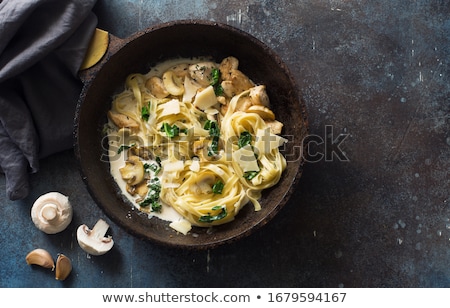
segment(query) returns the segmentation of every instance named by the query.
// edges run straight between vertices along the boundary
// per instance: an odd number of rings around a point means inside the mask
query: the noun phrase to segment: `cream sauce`
[[[125,166],[126,156],[126,150],[118,154],[117,151],[122,144],[127,144],[116,130],[108,129],[109,146],[110,168],[110,172],[123,194],[133,205],[136,209],[141,210],[139,205],[133,196],[126,191],[126,183],[122,178],[120,171],[121,168]],[[145,76],[149,78],[153,76],[161,76],[161,74],[174,66],[187,63],[188,64],[195,64],[207,60],[204,58],[179,58],[160,63],[152,68]],[[159,212],[148,212],[148,218],[157,217],[165,221],[174,222],[186,221],[183,216],[176,211],[170,206],[160,201],[163,209]],[[147,163],[151,164],[156,162],[154,161],[143,161],[143,163]],[[113,127],[113,125],[109,125],[109,127]]]

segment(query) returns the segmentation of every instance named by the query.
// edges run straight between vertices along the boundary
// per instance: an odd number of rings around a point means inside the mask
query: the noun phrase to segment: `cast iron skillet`
[[[304,149],[303,141],[307,134],[308,128],[306,109],[294,80],[288,68],[274,52],[254,37],[238,29],[220,23],[196,20],[183,20],[158,25],[137,33],[124,40],[111,36],[108,50],[102,61],[82,75],[85,84],[77,108],[74,131],[75,141],[75,153],[79,163],[82,178],[94,200],[110,219],[138,238],[169,246],[196,249],[207,249],[235,241],[248,235],[264,225],[275,216],[286,203],[301,175]],[[171,57],[212,56],[218,62],[228,56],[234,56],[240,60],[239,69],[249,76],[256,84],[266,84],[272,108],[278,119],[284,123],[282,135],[289,140],[283,151],[288,162],[287,167],[279,183],[274,187],[264,192],[261,200],[262,210],[255,212],[251,204],[246,205],[233,222],[212,228],[193,228],[188,235],[179,234],[169,227],[167,222],[154,217],[150,219],[145,215],[134,209],[122,194],[109,172],[109,164],[106,154],[107,146],[102,132],[113,94],[122,91],[124,82],[128,74],[137,72],[146,73],[152,65]]]

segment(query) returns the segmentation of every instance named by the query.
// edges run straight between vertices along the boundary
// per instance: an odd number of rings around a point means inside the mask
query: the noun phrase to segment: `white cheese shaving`
[[[215,108],[208,108],[203,111],[207,114],[214,115],[219,113],[219,111]]]
[[[284,138],[274,134],[270,133],[270,129],[268,128],[266,129],[258,129],[256,135],[255,142],[255,146],[258,150],[258,152],[262,154],[266,154],[288,142],[288,140]]]
[[[182,171],[184,167],[184,162],[180,160],[175,161],[171,162],[167,160],[161,162],[163,169],[164,167],[164,172],[175,172]]]
[[[198,90],[201,86],[197,83],[187,76],[185,76],[184,83],[184,88],[183,99],[182,97],[183,102],[192,102],[193,97],[195,96]]]
[[[182,220],[176,221],[171,222],[169,225],[170,227],[179,232],[185,235],[192,229],[192,225],[187,220],[183,219]]]
[[[176,114],[180,113],[180,102],[176,99],[172,99],[164,104],[163,106],[163,110],[160,116],[160,117],[168,115]]]
[[[208,86],[208,87],[201,91],[196,94],[193,105],[195,106],[201,110],[205,110],[211,107],[216,104],[217,104],[217,99],[215,94],[214,89],[212,86]]]
[[[200,166],[199,159],[197,158],[193,158],[192,161],[191,165],[189,167],[191,171],[196,172],[200,171]]]
[[[252,148],[250,145],[246,145],[233,153],[233,160],[237,162],[244,172],[253,171],[258,171],[259,169],[258,163]]]

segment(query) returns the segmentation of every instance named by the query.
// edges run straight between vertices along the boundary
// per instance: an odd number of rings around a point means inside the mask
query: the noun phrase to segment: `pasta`
[[[173,228],[185,234],[194,226],[206,227],[223,224],[233,220],[243,206],[251,202],[257,212],[261,207],[259,201],[263,190],[276,185],[286,167],[286,161],[278,148],[288,141],[280,136],[283,124],[275,119],[264,85],[257,85],[238,69],[238,58],[228,57],[217,63],[203,58],[171,60],[157,65],[146,74],[132,74],[127,77],[124,90],[113,97],[106,127],[109,141],[109,155],[112,174],[127,198],[141,211],[170,221]],[[169,217],[167,213],[177,214]]]

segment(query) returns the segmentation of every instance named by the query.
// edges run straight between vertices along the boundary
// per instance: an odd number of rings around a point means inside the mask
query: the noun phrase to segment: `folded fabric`
[[[39,159],[72,147],[73,143],[73,122],[77,101],[83,85],[77,75],[97,23],[97,17],[91,12],[96,0],[24,0],[0,1],[0,162],[0,166],[6,177],[6,192],[10,200],[24,199],[29,193],[29,173],[39,171]]]

